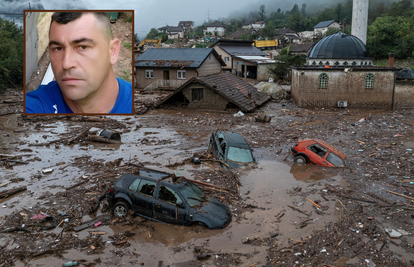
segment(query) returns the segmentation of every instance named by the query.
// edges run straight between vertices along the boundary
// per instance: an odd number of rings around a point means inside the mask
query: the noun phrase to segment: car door
[[[331,165],[327,160],[326,162],[326,157],[328,153],[328,149],[327,149],[319,144],[313,144],[309,146],[308,145],[309,158],[311,162],[317,165],[327,166],[331,166]]]
[[[131,200],[133,204],[133,210],[138,214],[148,217],[152,217],[153,215],[154,196],[156,185],[154,181],[147,180],[142,178],[137,187],[136,191],[130,189],[132,196],[130,195]],[[132,183],[130,187],[133,187],[134,183]]]
[[[183,198],[173,189],[169,186],[167,184],[161,183],[157,191],[157,196],[155,200],[154,209],[154,218],[161,221],[174,224],[186,224],[188,211],[187,204],[183,202]],[[183,206],[178,206],[176,205],[181,202]]]

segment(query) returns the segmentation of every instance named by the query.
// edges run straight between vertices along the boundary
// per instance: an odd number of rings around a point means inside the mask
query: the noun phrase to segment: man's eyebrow
[[[70,42],[73,44],[86,43],[90,43],[92,44],[96,42],[92,39],[88,38],[78,38],[80,39],[76,39]]]
[[[71,40],[71,44],[88,43],[94,44],[96,42],[92,39],[88,38],[78,38],[80,39],[76,39],[72,41]],[[62,46],[63,44],[58,41],[51,40],[49,43],[49,46],[52,45]]]

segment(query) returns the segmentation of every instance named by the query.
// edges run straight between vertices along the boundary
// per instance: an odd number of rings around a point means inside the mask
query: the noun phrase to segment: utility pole
[[[207,14],[208,18],[207,22],[211,21],[210,20],[210,13],[208,8],[208,13]]]

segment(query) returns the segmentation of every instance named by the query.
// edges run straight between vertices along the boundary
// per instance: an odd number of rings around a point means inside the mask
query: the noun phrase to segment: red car
[[[294,156],[294,161],[298,163],[307,163],[324,166],[331,167],[343,167],[347,165],[346,156],[341,152],[332,146],[325,142],[321,140],[317,139],[309,139],[307,140],[299,141],[291,150]]]

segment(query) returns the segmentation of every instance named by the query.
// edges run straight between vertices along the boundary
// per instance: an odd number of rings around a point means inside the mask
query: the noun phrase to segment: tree
[[[367,47],[371,57],[382,58],[387,57],[390,52],[394,52],[396,58],[412,57],[412,45],[410,48],[409,44],[414,42],[408,39],[413,37],[412,30],[414,25],[410,24],[409,19],[401,16],[396,17],[390,16],[377,17],[372,24],[368,26],[367,41]]]
[[[289,67],[292,66],[300,66],[305,64],[306,62],[306,57],[303,55],[289,55],[290,51],[290,46],[284,48],[280,51],[279,55],[275,57],[276,61],[275,65],[271,67],[268,67],[268,72],[274,75],[276,79],[283,80],[288,72]]]
[[[262,37],[269,37],[271,38],[275,36],[275,27],[273,23],[271,22],[273,21],[269,21],[265,27],[261,30],[261,33]]]
[[[266,20],[265,19],[265,5],[261,5],[260,8],[259,12],[258,13],[260,16],[262,21]]]
[[[306,17],[306,6],[308,6],[304,3],[303,2],[301,9],[301,13],[303,17]]]
[[[159,35],[159,33],[157,29],[153,28],[151,28],[150,32],[146,35],[145,39],[157,39]]]
[[[136,32],[134,35],[134,40],[135,44],[138,44],[140,41],[138,37],[138,35]]]
[[[412,6],[411,0],[402,0],[398,2],[393,2],[390,6],[390,7],[387,13],[388,16],[395,16],[393,17],[400,16],[406,17],[410,16],[411,12],[410,13]]]
[[[328,27],[327,31],[323,34],[323,37],[328,36],[332,34],[334,34],[340,32],[341,32],[341,30],[333,27]]]
[[[300,13],[299,10],[299,8],[297,4],[295,4],[291,11],[291,14],[296,13]]]
[[[305,25],[305,21],[304,17],[300,14],[295,12],[290,15],[287,21],[288,27],[293,30],[299,32],[297,31],[302,31],[306,29]]]
[[[17,26],[14,22],[0,18],[0,91],[9,87],[22,87],[23,85],[23,32],[22,28]]]

